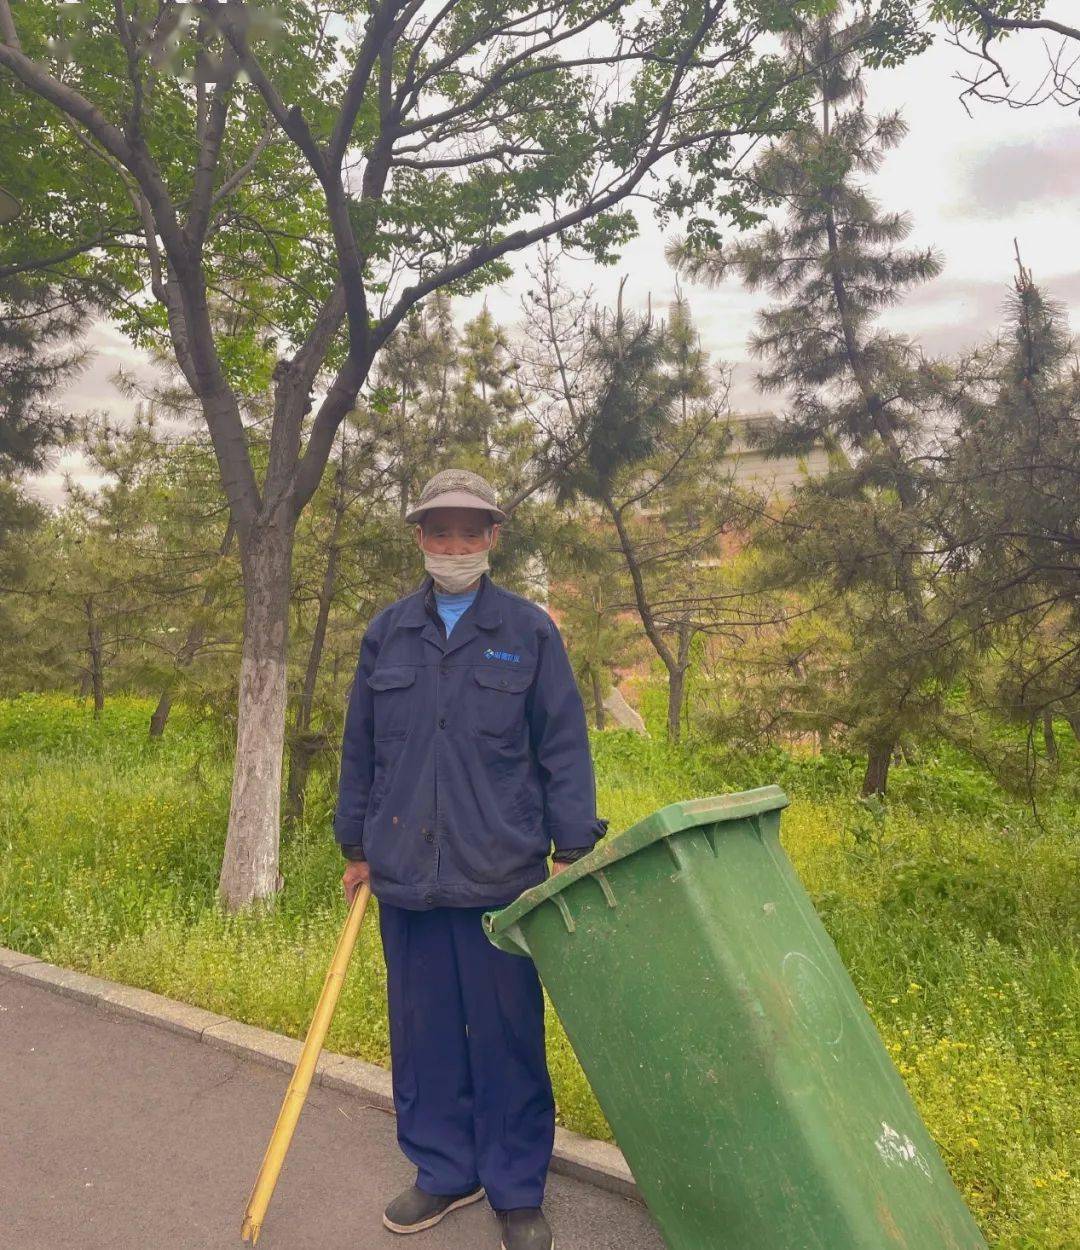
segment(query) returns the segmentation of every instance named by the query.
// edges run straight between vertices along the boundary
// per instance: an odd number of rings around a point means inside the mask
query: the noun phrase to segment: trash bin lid
[[[504,909],[484,914],[483,923],[488,934],[498,934],[518,923],[525,914],[582,878],[632,855],[653,843],[693,827],[740,820],[782,809],[789,804],[789,799],[779,785],[770,785],[751,790],[684,801],[660,808],[622,833],[602,840],[592,852],[542,883],[526,891]]]

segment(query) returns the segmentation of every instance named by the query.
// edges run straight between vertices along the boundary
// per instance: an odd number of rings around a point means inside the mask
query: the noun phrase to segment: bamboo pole
[[[364,917],[370,897],[370,886],[364,882],[356,892],[336,948],[298,1061],[290,1082],[248,1203],[241,1229],[242,1240],[255,1244],[305,1100],[325,1038],[335,1010],[344,978]]]

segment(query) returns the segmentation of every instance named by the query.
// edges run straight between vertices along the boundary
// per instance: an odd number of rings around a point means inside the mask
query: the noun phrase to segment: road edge
[[[144,990],[55,965],[0,945],[0,971],[68,997],[175,1032],[281,1070],[292,1071],[303,1047],[300,1041]],[[557,1126],[551,1171],[592,1185],[617,1195],[643,1201],[622,1152],[615,1146]],[[368,1106],[393,1114],[390,1071],[362,1060],[324,1050],[318,1062],[313,1083],[358,1097]]]

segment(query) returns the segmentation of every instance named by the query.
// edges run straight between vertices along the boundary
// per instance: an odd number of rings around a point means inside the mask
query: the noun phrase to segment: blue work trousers
[[[414,911],[380,902],[380,924],[386,967],[394,1097],[399,1145],[418,1170],[417,1187],[433,1195],[458,1194],[482,1184],[494,1210],[541,1206],[554,1140],[555,1109],[545,1050],[543,994],[533,961],[497,950],[485,937],[480,920],[486,908],[438,908]]]

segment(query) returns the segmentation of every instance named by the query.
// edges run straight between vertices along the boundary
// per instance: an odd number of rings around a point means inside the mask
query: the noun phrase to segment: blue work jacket
[[[475,597],[447,637],[435,606],[431,576],[414,592],[379,612],[365,633],[346,715],[334,833],[347,856],[369,862],[373,894],[382,901],[408,908],[499,906],[546,878],[548,852],[592,847],[608,825],[596,815],[595,782],[584,709],[560,632],[544,609],[496,585],[484,573]]]

